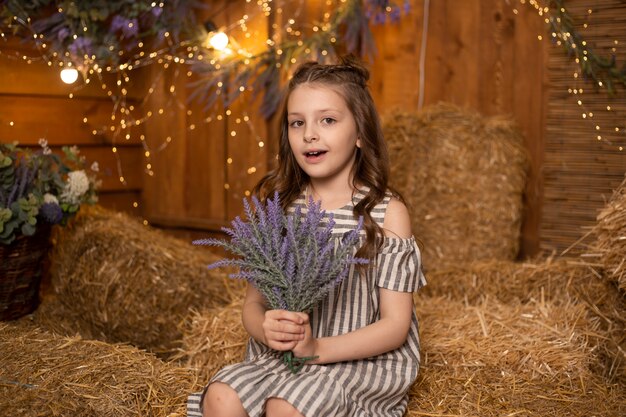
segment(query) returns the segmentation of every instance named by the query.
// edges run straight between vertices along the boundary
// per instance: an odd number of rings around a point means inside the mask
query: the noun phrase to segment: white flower
[[[43,197],[44,203],[53,203],[58,205],[59,203],[57,197],[49,193],[45,193]]]
[[[99,172],[99,165],[97,161],[94,161],[91,166],[91,170],[95,172]]]
[[[42,147],[43,153],[45,155],[50,155],[52,152],[50,148],[48,146],[48,141],[44,138],[40,138],[38,142],[41,147]]]
[[[88,191],[89,187],[89,180],[84,170],[80,170],[78,171],[73,171],[68,174],[68,180],[60,197],[62,201],[67,202],[71,204],[80,204],[80,198]]]

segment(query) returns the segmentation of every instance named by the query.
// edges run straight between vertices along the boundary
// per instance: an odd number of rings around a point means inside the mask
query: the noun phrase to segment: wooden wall
[[[539,248],[539,227],[541,220],[541,170],[544,146],[547,72],[545,67],[548,51],[545,42],[539,42],[536,35],[545,33],[544,24],[529,7],[518,7],[518,14],[514,13],[512,6],[501,0],[431,0],[428,8],[424,78],[424,105],[445,101],[475,110],[486,116],[509,115],[517,122],[524,135],[531,161],[521,245],[523,254],[535,254]],[[380,54],[373,67],[373,93],[381,113],[393,108],[401,108],[407,111],[419,111],[420,55],[426,9],[424,0],[412,0],[410,14],[397,25],[377,28],[376,34]]]
[[[546,45],[537,40],[537,34],[544,32],[543,22],[527,8],[520,8],[518,16],[502,0],[436,0],[430,2],[428,24],[424,101],[425,105],[443,100],[474,109],[486,115],[507,114],[515,118],[524,133],[532,160],[522,244],[524,253],[535,253],[539,247],[539,229],[541,205],[541,179],[539,174],[542,161],[545,126],[546,91]],[[257,126],[262,125],[262,121],[244,100],[231,108],[233,115],[227,116],[222,109],[213,109],[213,113],[222,114],[225,118],[219,123],[214,122],[192,132],[185,132],[183,121],[167,123],[171,126],[181,123],[176,144],[162,159],[156,170],[169,174],[146,182],[146,214],[149,220],[161,225],[184,227],[212,227],[227,221],[240,212],[241,199],[262,173],[262,164],[272,160],[273,152],[260,153],[250,132],[238,132],[235,141],[230,136],[230,127],[246,107]],[[418,111],[419,75],[419,58],[425,9],[424,0],[412,0],[410,11],[398,24],[374,27],[378,54],[372,64],[372,92],[381,114],[396,107],[409,111]],[[298,12],[303,22],[319,20],[324,9],[320,2],[305,2],[306,6]],[[257,6],[230,6],[218,18],[218,24],[239,19],[246,10]],[[290,9],[288,2],[283,2],[283,13],[278,18],[286,18],[301,2],[294,2]],[[257,127],[264,141],[273,143],[275,138],[262,136],[264,132],[273,132],[271,124],[264,128]],[[169,201],[162,201],[159,196],[164,188],[176,192]],[[258,39],[265,40],[266,32],[259,25]],[[255,175],[247,174],[249,167],[259,164]],[[198,105],[190,104],[194,114],[199,110]],[[162,127],[156,127],[155,134],[163,131]],[[219,188],[224,184],[231,186],[226,190]],[[201,167],[212,167],[210,173]],[[224,163],[231,156],[232,164]],[[181,110],[179,117],[186,118]]]
[[[128,141],[116,137],[111,130],[103,130],[96,134],[92,132],[110,124],[114,105],[100,84],[92,83],[87,85],[79,81],[72,85],[64,84],[59,77],[60,69],[50,67],[40,60],[31,63],[21,58],[37,56],[37,51],[27,47],[14,39],[0,42],[0,142],[7,143],[17,141],[22,146],[39,147],[39,139],[44,138],[55,153],[62,154],[61,147],[67,145],[77,145],[89,164],[97,160],[100,169],[102,184],[99,194],[100,201],[103,205],[118,210],[137,213],[132,204],[140,201],[143,184],[142,159],[143,151],[138,139],[142,128],[133,129],[133,139]],[[141,82],[144,78],[139,73],[129,87],[128,104],[140,102],[140,92],[145,89]],[[125,183],[120,182],[118,165],[122,167]],[[117,156],[112,151],[113,146],[117,146]]]
[[[155,155],[153,159],[155,176],[146,179],[144,191],[144,214],[150,222],[159,226],[216,231],[241,212],[243,198],[249,194],[255,183],[266,173],[269,159],[267,143],[267,124],[258,114],[258,104],[251,101],[251,93],[247,92],[226,109],[219,105],[206,110],[204,102],[189,99],[190,89],[188,84],[198,80],[193,75],[189,76],[183,71],[176,76],[174,68],[156,84],[157,94],[149,101],[149,108],[154,111],[163,107],[169,108],[166,116],[147,126],[147,136],[152,143],[163,143],[166,137],[174,138],[166,151]],[[232,26],[245,14],[258,14],[258,5],[244,2],[229,4],[228,0],[211,1],[211,7],[200,20],[211,18],[218,27]],[[241,47],[254,50],[264,48],[262,41],[267,39],[268,21],[264,16],[250,21],[248,27],[251,37],[246,39],[241,30],[236,28],[228,32],[236,38]],[[178,92],[177,105],[168,104],[170,85],[175,85]]]
[[[61,84],[56,71],[41,64],[26,64],[18,60],[7,60],[7,53],[20,48],[14,44],[0,44],[0,140],[14,140],[34,145],[42,134],[54,145],[77,143],[109,172],[102,195],[105,205],[132,211],[133,200],[141,203],[135,212],[153,224],[176,231],[187,230],[216,231],[241,211],[241,200],[272,163],[275,153],[275,120],[266,123],[258,114],[258,103],[253,102],[249,92],[227,109],[216,107],[206,110],[201,103],[189,101],[189,82],[195,79],[184,66],[171,66],[165,71],[158,65],[145,70],[136,78],[131,100],[147,99],[144,110],[156,114],[142,127],[151,156],[146,158],[141,142],[121,143],[122,164],[128,184],[120,184],[111,151],[112,139],[106,135],[92,135],[82,120],[106,120],[111,110],[111,101],[93,86],[76,91],[73,99],[67,98],[71,88]],[[372,75],[371,88],[381,114],[396,108],[419,111],[420,75],[424,77],[424,105],[446,101],[476,110],[485,115],[510,115],[519,125],[524,135],[531,162],[522,237],[522,253],[528,256],[553,245],[544,241],[546,147],[549,123],[562,123],[551,105],[555,92],[551,75],[559,70],[550,59],[563,53],[537,35],[546,35],[544,23],[534,10],[513,0],[431,0],[427,12],[425,0],[410,0],[410,11],[398,24],[374,27],[378,54],[371,64]],[[211,5],[206,14],[219,25],[228,25],[238,42],[251,49],[262,48],[272,24],[286,18],[302,3],[299,18],[305,22],[319,19],[322,2],[273,2],[283,6],[283,15],[258,16],[258,5],[241,1],[205,0]],[[420,55],[425,14],[429,16],[424,71],[420,74]],[[257,16],[248,23],[251,36],[247,39],[235,25],[244,13]],[[581,229],[575,222],[570,224],[559,224],[552,234]],[[612,183],[590,189],[589,193],[609,193]],[[595,215],[595,205],[581,207],[587,219]],[[561,185],[551,181],[548,196]],[[10,118],[20,122],[10,128],[6,123]],[[558,171],[557,162],[551,159],[550,169]],[[145,91],[150,87],[155,91],[148,96]],[[570,239],[576,240],[577,233],[570,233]],[[559,152],[552,152],[550,158],[557,158]],[[620,170],[620,160],[612,168]],[[569,183],[565,187],[577,187],[581,185]]]

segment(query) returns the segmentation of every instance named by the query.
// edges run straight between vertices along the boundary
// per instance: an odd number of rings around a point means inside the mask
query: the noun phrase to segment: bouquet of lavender
[[[270,309],[281,309],[307,313],[347,276],[351,265],[368,263],[367,259],[353,257],[353,250],[358,242],[363,218],[360,218],[357,228],[343,235],[340,243],[336,244],[331,235],[335,223],[331,215],[324,221],[325,211],[321,210],[321,202],[316,203],[310,198],[305,213],[297,206],[292,215],[286,215],[283,211],[277,192],[272,199],[267,199],[265,206],[253,196],[254,210],[245,198],[244,205],[247,222],[237,216],[232,222],[232,228],[222,228],[231,240],[211,239],[195,240],[193,244],[220,246],[238,257],[226,258],[212,264],[208,267],[236,266],[240,269],[230,277],[243,278],[256,287],[265,298]],[[295,358],[291,352],[285,352],[284,361],[295,374],[305,363],[312,358]]]

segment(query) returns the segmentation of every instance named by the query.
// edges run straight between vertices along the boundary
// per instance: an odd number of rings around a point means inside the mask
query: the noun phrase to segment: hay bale
[[[167,354],[182,336],[178,326],[190,310],[227,304],[230,300],[227,288],[229,280],[224,271],[209,271],[206,266],[217,258],[210,252],[146,226],[126,215],[101,209],[94,214],[81,216],[74,225],[59,236],[52,258],[51,286],[58,302],[48,309],[62,309],[56,315],[68,317],[66,322],[75,323],[80,332],[110,342],[126,342],[158,353]]]
[[[172,360],[187,368],[194,370],[198,376],[199,380],[207,382],[218,370],[229,364],[240,362],[244,359],[246,344],[249,337],[242,324],[243,294],[227,306],[206,310],[193,312],[183,324],[183,333],[182,346],[172,358]]]
[[[626,179],[625,179],[614,192],[610,200],[597,216],[597,225],[592,229],[592,233],[596,238],[595,242],[591,243],[588,252],[583,255],[586,259],[597,260],[603,266],[606,277],[611,280],[617,282],[619,287],[622,291],[626,291]]]
[[[541,260],[518,262],[501,260],[479,261],[453,267],[442,268],[428,272],[428,284],[419,294],[423,296],[444,296],[450,299],[465,300],[472,304],[486,296],[498,298],[501,302],[525,302],[535,299],[546,299],[550,300],[574,296],[582,291],[597,300],[605,298],[607,286],[599,277],[599,273],[589,265],[575,258],[550,258]]]
[[[479,305],[485,298],[495,299],[503,303],[530,303],[538,301],[545,301],[560,305],[578,304],[584,307],[587,321],[594,323],[594,331],[587,332],[590,344],[597,350],[597,359],[594,363],[594,371],[608,379],[626,381],[626,302],[613,283],[603,280],[595,269],[577,259],[560,258],[518,263],[507,261],[481,261],[462,266],[429,272],[427,276],[429,284],[415,296],[416,304],[430,303],[430,297],[444,297],[449,300],[462,301],[469,305]]]
[[[165,363],[154,356],[127,345],[113,345],[97,341],[88,341],[75,337],[71,338],[61,337],[22,323],[0,323],[0,416],[93,416],[112,417],[125,416],[184,417],[187,393],[199,388],[194,375],[188,370]]]
[[[618,416],[626,405],[626,393],[621,385],[609,383],[591,371],[594,351],[587,341],[587,333],[595,324],[586,321],[584,307],[579,304],[558,305],[548,302],[531,302],[527,304],[505,304],[487,298],[477,305],[466,305],[459,301],[441,297],[428,299],[416,307],[421,326],[422,354],[422,366],[419,377],[410,392],[408,416],[469,415],[492,416],[515,415],[560,415],[577,416],[604,415]]]
[[[450,104],[438,103],[416,114],[394,113],[384,118],[383,127],[390,151],[392,165],[391,184],[402,192],[411,211],[413,232],[423,243],[423,256],[425,268],[432,269],[474,260],[500,259],[513,260],[518,255],[522,212],[522,197],[526,183],[527,159],[521,135],[512,121],[500,117],[484,118],[478,114]]]

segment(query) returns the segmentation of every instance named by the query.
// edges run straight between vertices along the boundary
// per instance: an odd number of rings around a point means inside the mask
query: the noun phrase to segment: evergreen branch
[[[607,57],[599,56],[577,30],[574,20],[568,11],[564,0],[547,0],[548,14],[547,25],[550,38],[561,45],[564,51],[575,60],[579,67],[583,78],[592,81],[596,89],[604,87],[610,95],[615,94],[618,85],[626,88],[626,63],[619,68],[614,55]],[[541,9],[537,1],[528,3],[538,9]]]

